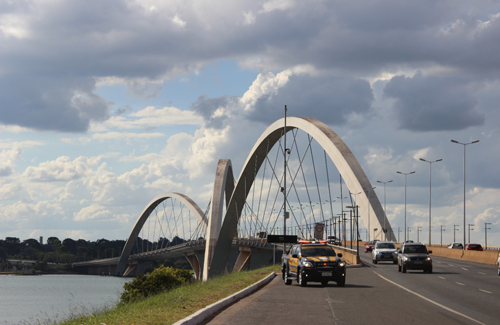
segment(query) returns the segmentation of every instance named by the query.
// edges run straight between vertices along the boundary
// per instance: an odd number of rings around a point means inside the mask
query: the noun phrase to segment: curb
[[[194,325],[199,324],[206,319],[210,317],[226,307],[243,298],[255,292],[267,284],[276,277],[276,273],[273,272],[265,278],[254,284],[249,286],[234,294],[208,306],[185,318],[180,320],[172,325]]]

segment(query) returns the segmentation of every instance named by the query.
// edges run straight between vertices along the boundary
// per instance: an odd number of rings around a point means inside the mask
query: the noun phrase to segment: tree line
[[[46,268],[47,263],[60,264],[69,264],[77,262],[108,258],[119,257],[126,242],[125,240],[115,240],[99,239],[95,241],[90,241],[82,239],[75,240],[70,238],[63,239],[62,241],[56,237],[49,237],[44,244],[32,238],[21,241],[18,237],[6,237],[4,241],[0,239],[0,271],[8,267],[8,260],[30,260],[35,261],[41,265],[40,268]],[[181,238],[175,236],[172,241],[162,238],[156,242],[151,242],[145,239],[138,238],[132,253],[147,251],[168,246],[180,244],[186,241]],[[180,259],[167,260],[162,263],[167,266],[174,266],[178,268],[188,268],[189,264],[182,258]]]

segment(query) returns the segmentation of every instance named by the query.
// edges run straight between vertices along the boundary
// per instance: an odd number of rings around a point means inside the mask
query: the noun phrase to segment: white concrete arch
[[[183,194],[173,192],[169,192],[157,196],[152,200],[150,201],[137,220],[128,238],[121,255],[115,273],[116,276],[123,276],[128,265],[128,260],[139,234],[145,222],[149,217],[151,213],[160,203],[169,198],[174,198],[182,202],[200,222],[203,222],[206,226],[208,222],[203,212],[193,200],[187,196]]]
[[[206,244],[203,269],[203,280],[207,280],[212,258],[222,224],[223,214],[223,210],[227,207],[230,198],[234,190],[234,180],[231,161],[228,159],[220,159],[217,166],[214,184],[207,229],[206,234]],[[226,198],[226,207],[224,205],[224,199]]]
[[[374,216],[375,222],[371,224],[380,229],[385,223],[388,239],[395,239],[394,234],[381,205],[366,175],[351,151],[343,141],[333,130],[323,123],[313,118],[288,117],[286,133],[297,128],[309,134],[322,146],[341,174],[350,192],[359,192],[363,193],[357,199],[357,204],[363,208],[368,206],[368,215]],[[250,152],[239,177],[229,204],[214,253],[209,273],[209,277],[215,276],[224,273],[226,266],[233,237],[237,229],[238,220],[250,189],[254,181],[254,170],[260,168],[268,152],[283,135],[284,119],[280,119],[268,127],[262,134]],[[367,215],[362,214],[363,220],[368,223]]]

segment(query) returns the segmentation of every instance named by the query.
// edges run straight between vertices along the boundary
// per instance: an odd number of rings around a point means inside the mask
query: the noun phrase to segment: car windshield
[[[469,248],[480,248],[481,246],[482,245],[476,244],[469,244]]]
[[[305,257],[312,256],[334,256],[336,255],[334,250],[328,247],[312,247],[308,248],[303,248],[302,251],[301,255]]]
[[[404,248],[404,252],[407,253],[411,254],[414,253],[420,253],[427,254],[427,250],[425,246],[417,245],[413,246],[407,246]]]
[[[395,244],[393,243],[379,243],[375,246],[379,249],[395,249]]]
[[[365,244],[367,245],[373,245],[376,243],[372,241],[370,241]]]

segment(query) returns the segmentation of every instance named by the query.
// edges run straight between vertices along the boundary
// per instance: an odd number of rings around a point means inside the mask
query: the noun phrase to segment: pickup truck
[[[331,246],[326,244],[304,243],[300,243],[292,246],[288,252],[282,259],[282,275],[285,285],[291,285],[294,277],[300,286],[306,286],[308,282],[320,282],[322,286],[326,286],[329,281],[335,281],[339,287],[345,286],[346,274],[346,263],[341,259],[342,253],[336,254]]]

